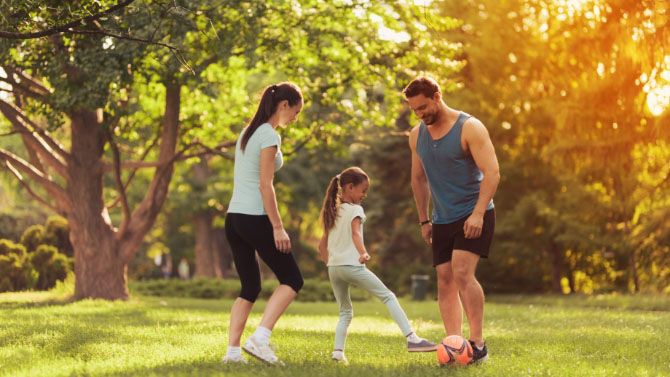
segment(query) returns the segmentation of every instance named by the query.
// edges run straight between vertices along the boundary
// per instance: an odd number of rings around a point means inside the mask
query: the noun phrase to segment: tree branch
[[[0,160],[10,163],[19,170],[22,171],[31,177],[40,184],[52,195],[64,212],[69,212],[71,205],[66,193],[64,189],[54,182],[44,175],[45,174],[26,161],[10,152],[0,148]]]
[[[143,161],[157,143],[160,138],[160,135],[157,135],[152,141],[151,143],[140,158],[141,161]],[[128,178],[126,182],[123,186],[124,190],[127,190],[132,180],[136,174],[138,170],[136,169],[130,173]],[[120,201],[122,197],[118,196],[113,202],[105,207],[111,208],[115,207]],[[103,165],[103,172],[105,169],[106,165]]]
[[[196,157],[208,156],[213,155],[218,155],[229,160],[233,160],[234,156],[226,153],[221,149],[225,149],[235,145],[237,141],[230,141],[221,143],[214,147],[209,147],[197,141],[187,145],[173,156],[170,160],[162,162],[158,161],[146,162],[148,161],[126,161],[120,163],[120,169],[130,169],[153,168],[161,167],[167,164],[171,164],[177,161],[181,161]],[[199,146],[204,150],[190,154],[185,153],[194,146]],[[107,172],[115,168],[114,164],[105,163],[103,170]]]
[[[112,150],[114,158],[114,176],[119,192],[119,196],[121,200],[123,211],[124,218],[123,219],[120,228],[122,232],[124,230],[126,225],[130,218],[131,213],[127,198],[126,191],[122,181],[120,163],[120,154],[118,146],[114,140],[112,134],[111,129],[108,129],[108,141]]]
[[[0,111],[12,124],[15,130],[19,131],[23,136],[27,146],[31,148],[40,156],[63,177],[67,177],[67,169],[66,167],[67,161],[64,161],[52,147],[49,142],[58,148],[57,144],[43,131],[44,135],[40,134],[29,129],[23,122],[28,119],[20,110],[10,103],[0,99]]]
[[[145,236],[155,221],[166,198],[173,170],[173,164],[166,163],[174,158],[179,132],[179,116],[181,100],[180,93],[181,85],[173,81],[165,84],[166,89],[165,110],[161,135],[161,141],[158,161],[162,166],[157,168],[146,194],[138,206],[133,212],[125,228],[117,233],[122,258],[126,261],[130,260],[142,242]]]
[[[181,64],[193,74],[195,74],[195,72],[183,55],[180,49],[167,43],[140,38],[125,34],[119,34],[110,32],[100,27],[96,30],[91,30],[73,29],[69,31],[74,34],[93,35],[100,35],[107,36],[119,39],[154,45],[168,48],[178,61]]]
[[[4,162],[10,172],[16,177],[19,182],[33,198],[56,213],[62,213],[58,209],[49,203],[44,199],[35,193],[27,182],[23,178],[19,171],[9,162]]]
[[[36,32],[22,33],[4,31],[0,31],[0,38],[15,39],[34,39],[70,31],[71,28],[83,25],[103,17],[127,6],[135,0],[125,0],[111,7],[104,11],[72,21],[60,26],[56,26],[48,29]]]
[[[18,87],[22,91],[34,98],[41,100],[45,100],[52,92],[37,80],[21,70],[12,66],[5,66],[3,68],[7,74],[6,78],[0,77],[0,80],[8,83],[14,87]]]

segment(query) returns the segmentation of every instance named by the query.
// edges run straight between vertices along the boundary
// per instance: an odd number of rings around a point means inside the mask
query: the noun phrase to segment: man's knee
[[[454,280],[453,278],[448,280],[444,279],[439,279],[437,283],[438,293],[441,294],[447,294],[455,292],[459,291],[458,290],[458,286]]]
[[[462,289],[475,280],[474,273],[465,267],[461,267],[455,266],[453,270],[453,279],[455,283],[458,287]]]

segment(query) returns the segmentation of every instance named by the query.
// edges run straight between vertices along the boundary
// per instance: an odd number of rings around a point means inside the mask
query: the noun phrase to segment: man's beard
[[[439,115],[438,113],[434,113],[434,114],[427,115],[422,118],[423,122],[427,125],[432,125],[436,123],[439,117]]]

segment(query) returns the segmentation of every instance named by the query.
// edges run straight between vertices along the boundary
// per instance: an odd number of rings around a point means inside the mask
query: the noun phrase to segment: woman
[[[292,254],[290,239],[283,226],[279,213],[273,184],[274,172],[282,166],[281,139],[275,128],[286,126],[295,120],[302,109],[303,101],[301,91],[295,84],[284,82],[265,88],[255,116],[241,134],[236,146],[233,195],[229,205],[225,223],[225,229],[241,284],[241,292],[231,308],[228,351],[223,361],[227,363],[239,362],[247,363],[241,354],[240,341],[246,322],[253,305],[261,290],[261,281],[256,252],[276,275],[280,284],[269,299],[259,326],[252,336],[248,338],[243,348],[245,352],[267,363],[274,364],[281,363],[269,345],[271,332],[278,319],[296,296],[303,284],[303,278]]]

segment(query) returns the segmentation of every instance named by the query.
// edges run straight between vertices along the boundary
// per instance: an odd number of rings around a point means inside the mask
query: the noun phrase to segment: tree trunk
[[[74,246],[75,250],[75,299],[94,298],[112,300],[120,299],[125,301],[129,296],[127,285],[127,265],[118,255],[118,247],[113,238],[103,237],[106,239],[84,245],[80,243]]]
[[[103,200],[103,178],[104,170],[102,159],[106,140],[101,118],[93,111],[81,110],[70,113],[71,123],[71,160],[68,166],[68,182],[67,193],[72,204],[68,217],[71,229],[70,236],[75,256],[75,298],[98,298],[111,300],[118,299],[126,300],[129,296],[127,285],[127,265],[140,246],[146,234],[152,227],[166,197],[173,170],[172,158],[175,154],[178,132],[180,97],[180,84],[169,82],[166,86],[166,101],[160,151],[158,160],[161,164],[156,170],[152,181],[143,200],[129,218],[125,219],[119,231],[114,228]]]
[[[118,244],[114,236],[114,230],[103,202],[103,172],[101,161],[105,141],[103,131],[95,112],[83,110],[71,114],[72,140],[71,160],[68,169],[69,178],[67,191],[73,206],[68,218],[71,229],[70,238],[74,250],[75,260],[75,298],[128,299],[127,280],[127,266],[119,255]]]
[[[549,247],[549,251],[551,256],[552,264],[552,290],[556,293],[563,293],[561,282],[563,271],[563,257],[562,252],[559,246],[552,242]]]
[[[194,217],[194,225],[196,242],[195,249],[196,266],[195,277],[222,277],[219,258],[214,255],[218,253],[215,249],[215,235],[212,226],[212,214],[206,211],[199,211]]]
[[[195,240],[195,262],[196,267],[195,276],[214,278],[222,276],[220,265],[220,260],[216,246],[216,237],[213,227],[213,213],[207,208],[202,208],[195,212],[193,219]],[[197,164],[193,165],[192,170],[194,178],[194,191],[199,192],[206,192],[209,178],[211,174],[206,158],[201,158]]]

